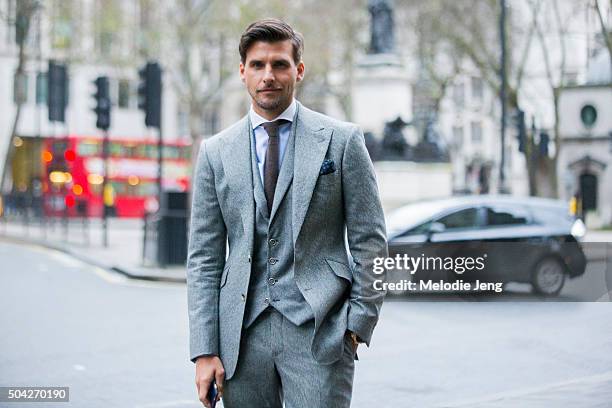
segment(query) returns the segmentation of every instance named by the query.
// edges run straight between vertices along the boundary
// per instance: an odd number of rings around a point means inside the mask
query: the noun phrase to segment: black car
[[[510,282],[531,283],[535,292],[548,296],[557,295],[562,290],[566,278],[575,278],[585,273],[586,258],[579,242],[586,230],[581,220],[570,214],[568,205],[560,201],[541,198],[475,195],[421,202],[405,206],[393,211],[387,218],[387,225],[390,257],[395,259],[405,257],[422,258],[422,265],[409,273],[395,269],[388,270],[387,279],[391,283],[409,275],[411,281],[440,280],[446,282]],[[432,268],[422,268],[426,261],[432,260]],[[465,262],[470,259],[470,268],[465,269]],[[458,260],[462,260],[462,267],[457,270]],[[451,268],[442,267],[447,260]]]

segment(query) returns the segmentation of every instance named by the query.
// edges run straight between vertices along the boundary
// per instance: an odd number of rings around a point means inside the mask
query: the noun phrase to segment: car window
[[[421,226],[437,214],[444,210],[445,206],[444,203],[438,203],[424,202],[409,205],[402,207],[391,212],[386,218],[387,232],[391,235],[395,235],[399,234],[404,235],[417,228],[421,231]]]
[[[468,208],[450,214],[443,217],[439,218],[436,222],[443,224],[447,230],[455,229],[476,228],[478,225],[478,208]]]
[[[405,231],[404,232],[396,233],[395,238],[401,238],[415,235],[426,234],[430,227],[432,221],[428,221],[415,227]]]
[[[409,234],[426,234],[429,229],[432,222],[430,221],[425,223],[424,223],[414,228],[409,231]]]
[[[528,213],[526,209],[520,206],[513,207],[507,206],[493,206],[487,208],[487,226],[495,226],[516,225],[527,224],[529,220]]]

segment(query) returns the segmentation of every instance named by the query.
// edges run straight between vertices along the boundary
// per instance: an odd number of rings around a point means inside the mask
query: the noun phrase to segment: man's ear
[[[303,80],[305,71],[305,66],[302,60],[297,66],[297,71],[296,82],[299,82]]]
[[[242,82],[245,82],[245,78],[244,71],[245,67],[243,63],[241,62],[239,65],[239,74]]]

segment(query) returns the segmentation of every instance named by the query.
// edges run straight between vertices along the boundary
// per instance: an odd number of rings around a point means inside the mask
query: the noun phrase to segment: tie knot
[[[278,119],[278,120],[271,122],[266,122],[262,124],[269,137],[274,137],[278,136],[278,130],[280,126],[288,122],[290,122],[284,119]]]

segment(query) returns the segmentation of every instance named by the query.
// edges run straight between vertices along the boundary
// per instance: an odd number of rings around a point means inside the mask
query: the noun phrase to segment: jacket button
[[[270,285],[276,285],[274,284],[278,281],[277,280],[273,278],[269,278],[269,280],[268,280]]]
[[[270,301],[269,298],[265,298],[264,301],[265,304],[269,304]]]
[[[276,264],[278,261],[278,259],[276,258],[269,258],[269,263],[272,265]]]
[[[273,238],[269,240],[269,244],[272,246],[276,246],[278,244],[278,240],[277,240]]]

